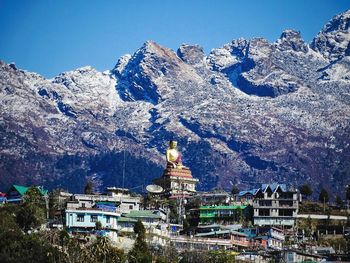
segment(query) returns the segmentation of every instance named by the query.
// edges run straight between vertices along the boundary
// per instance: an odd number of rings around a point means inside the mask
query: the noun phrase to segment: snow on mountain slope
[[[324,27],[313,40],[311,44],[311,48],[321,53],[323,56],[331,61],[334,61],[350,55],[350,10],[349,10],[336,16],[324,26]]]
[[[149,40],[132,55],[126,55],[120,58],[113,70],[102,73],[90,67],[86,67],[63,73],[51,80],[47,80],[37,74],[19,70],[15,66],[0,62],[0,78],[1,118],[0,122],[1,152],[0,183],[5,187],[14,182],[29,182],[42,183],[50,187],[57,184],[79,191],[86,178],[96,178],[104,186],[121,183],[122,151],[128,151],[127,173],[128,185],[133,186],[149,182],[160,175],[168,140],[175,139],[179,141],[185,163],[201,181],[199,187],[204,190],[218,185],[228,189],[234,182],[244,187],[250,187],[257,183],[275,181],[297,186],[304,182],[319,183],[334,191],[343,191],[343,185],[350,183],[350,153],[349,148],[350,98],[349,55],[344,47],[348,34],[348,11],[332,20],[323,30],[322,36],[327,35],[326,42],[314,40],[311,46],[304,42],[299,32],[286,29],[275,43],[259,38],[249,40],[239,39],[213,50],[206,57],[201,46],[182,44],[176,52]],[[340,35],[337,48],[324,49],[331,37]],[[320,34],[314,39],[324,39]]]

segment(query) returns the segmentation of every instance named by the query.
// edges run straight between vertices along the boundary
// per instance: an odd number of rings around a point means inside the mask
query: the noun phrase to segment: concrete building
[[[227,224],[231,224],[235,222],[240,222],[241,218],[247,216],[247,212],[246,210],[247,206],[243,205],[239,206],[235,205],[221,205],[217,206],[213,205],[214,206],[200,206],[199,209],[199,223],[202,224],[210,224],[214,223]]]
[[[268,185],[264,185],[256,192],[255,198],[253,202],[254,216],[254,224],[258,226],[280,226],[293,227],[295,224],[298,212],[298,208],[299,200],[298,195],[300,194],[295,190],[287,190],[285,185],[281,184],[272,184]]]
[[[117,230],[117,226],[118,226],[117,222],[119,217],[120,217],[120,213],[109,211],[105,211],[101,209],[93,209],[89,210],[85,209],[78,210],[80,209],[68,209],[65,211],[66,215],[66,227],[71,231],[89,231],[96,228],[96,222],[100,222],[103,229]]]
[[[163,211],[159,210],[143,210],[139,211],[131,211],[131,212],[127,214],[123,214],[119,219],[118,217],[118,230],[126,232],[133,232],[133,228],[135,224],[138,220],[140,220],[146,228],[154,228],[158,227],[159,229],[163,228],[162,230],[164,230],[163,226],[166,220],[166,215]]]
[[[231,195],[225,191],[223,190],[217,190],[219,191],[201,192],[197,192],[194,197],[199,199],[201,204],[204,205],[219,205],[217,204],[224,205],[229,203],[233,200],[231,200]]]
[[[82,209],[86,208],[88,209],[92,208],[96,205],[111,205],[116,206],[116,212],[121,213],[128,213],[131,211],[136,211],[140,210],[141,202],[141,196],[132,196],[128,189],[112,187],[107,188],[107,194],[101,195],[73,194],[67,204],[66,209]]]
[[[116,241],[118,234],[118,218],[120,217],[120,213],[94,208],[96,209],[68,209],[65,211],[66,225],[68,231],[72,233],[94,233],[100,235],[103,231],[103,235],[108,236],[112,241]],[[100,221],[101,225],[102,231],[97,229],[95,224]]]

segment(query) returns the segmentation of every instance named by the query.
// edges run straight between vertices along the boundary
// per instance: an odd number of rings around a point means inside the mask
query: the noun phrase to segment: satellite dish
[[[160,193],[164,190],[163,189],[161,186],[157,185],[148,185],[146,188],[147,191],[151,193]]]

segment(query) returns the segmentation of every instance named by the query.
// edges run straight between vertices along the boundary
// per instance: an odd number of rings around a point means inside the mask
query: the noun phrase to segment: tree
[[[97,230],[101,230],[102,228],[102,223],[100,221],[96,221],[95,225],[95,229]]]
[[[31,186],[26,192],[23,197],[23,202],[28,204],[28,203],[36,205],[43,208],[45,207],[45,201],[40,192],[40,191],[37,186]]]
[[[86,184],[84,189],[84,193],[87,194],[91,195],[92,193],[93,195],[93,183],[89,180]]]
[[[350,202],[350,185],[347,185],[346,194],[346,200]]]
[[[235,212],[235,221],[239,223],[242,223],[243,219],[243,213],[241,208],[239,207],[238,206]]]
[[[309,185],[307,184],[305,184],[301,186],[300,189],[300,193],[306,197],[307,198],[312,195],[313,191]]]
[[[45,202],[38,188],[34,186],[28,189],[23,198],[23,203],[18,210],[16,214],[16,220],[19,226],[25,231],[27,231],[38,227],[45,222]]]
[[[231,190],[232,197],[233,196],[234,196],[238,194],[239,192],[239,188],[235,185],[234,185]]]
[[[137,237],[134,245],[131,251],[129,252],[128,257],[130,263],[137,263],[141,262],[145,263],[152,262],[152,257],[150,251],[146,242],[146,231],[144,227],[142,222],[139,220],[135,223],[134,230],[134,231],[137,235]]]
[[[328,203],[329,199],[329,197],[328,193],[326,189],[322,188],[319,196],[319,201],[321,202]]]
[[[16,220],[19,226],[25,231],[27,231],[38,227],[45,222],[45,213],[43,209],[33,204],[23,204],[18,211],[17,215],[16,216]]]
[[[339,208],[342,208],[344,204],[343,201],[340,196],[336,196],[336,200],[335,201]]]

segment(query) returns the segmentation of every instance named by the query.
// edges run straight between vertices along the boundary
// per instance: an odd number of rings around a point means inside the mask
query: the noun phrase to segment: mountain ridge
[[[132,55],[122,56],[111,71],[100,72],[88,66],[62,73],[49,81],[37,74],[17,69],[14,64],[0,63],[0,95],[3,102],[1,106],[1,152],[0,183],[5,188],[14,182],[43,184],[51,188],[56,185],[81,192],[86,179],[93,179],[98,186],[121,185],[121,152],[126,151],[130,160],[127,187],[149,183],[160,174],[165,161],[163,154],[170,139],[178,140],[186,163],[193,171],[194,176],[201,180],[199,189],[209,189],[216,186],[228,189],[235,183],[243,187],[252,187],[255,183],[276,181],[297,187],[304,182],[312,184],[316,181],[333,192],[342,192],[345,184],[350,183],[349,170],[350,166],[349,139],[350,102],[349,29],[350,9],[332,19],[309,44],[305,43],[298,31],[284,30],[279,39],[272,43],[262,38],[234,40],[220,48],[214,49],[206,56],[200,46],[184,44],[176,51],[163,47],[152,41],[148,41]],[[148,174],[147,169],[153,171],[158,174]]]

